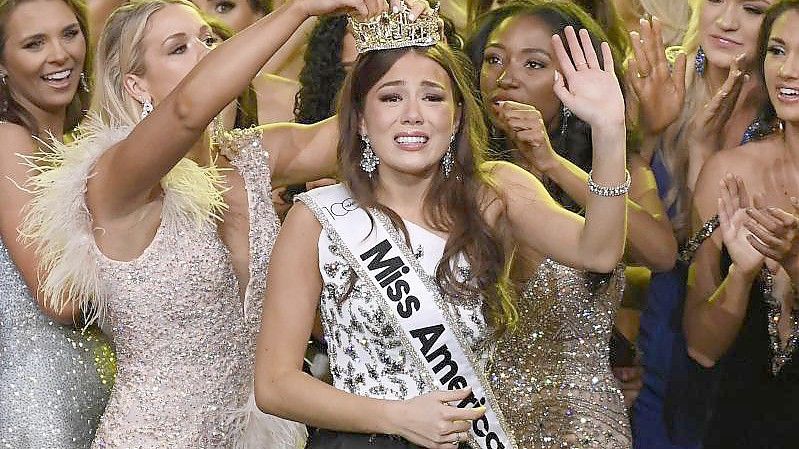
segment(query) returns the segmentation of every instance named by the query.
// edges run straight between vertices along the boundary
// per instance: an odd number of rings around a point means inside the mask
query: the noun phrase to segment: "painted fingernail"
[[[554,73],[554,79],[556,82],[560,80],[560,76],[559,71],[555,70]]]
[[[400,8],[395,3],[392,8],[392,12],[396,14],[397,13],[399,12]]]

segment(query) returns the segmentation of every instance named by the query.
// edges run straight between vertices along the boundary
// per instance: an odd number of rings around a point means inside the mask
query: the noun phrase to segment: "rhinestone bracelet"
[[[628,193],[631,183],[631,179],[629,171],[625,170],[625,182],[619,185],[610,187],[597,184],[592,177],[592,170],[588,176],[588,186],[589,192],[595,195],[605,197],[615,197],[624,195]]]

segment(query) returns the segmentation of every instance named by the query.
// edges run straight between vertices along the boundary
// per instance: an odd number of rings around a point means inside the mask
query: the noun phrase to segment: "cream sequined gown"
[[[265,288],[267,261],[279,226],[270,199],[270,177],[266,151],[261,148],[260,132],[253,130],[228,134],[221,146],[244,181],[249,202],[250,279],[243,301],[229,251],[219,236],[213,214],[222,214],[221,175],[216,169],[203,169],[185,158],[162,180],[163,200],[162,221],[150,245],[135,260],[122,262],[106,258],[94,243],[84,197],[86,180],[101,153],[128,134],[124,129],[101,129],[84,143],[60,152],[57,167],[38,178],[40,189],[29,224],[39,237],[58,248],[58,231],[48,230],[48,209],[62,202],[76,209],[55,211],[66,216],[76,216],[68,229],[75,238],[66,244],[65,256],[84,261],[89,271],[68,273],[81,290],[94,292],[92,305],[115,340],[118,362],[116,383],[92,448],[173,448],[296,447],[297,439],[304,429],[299,425],[260,413],[252,400],[255,340],[260,323],[261,303]],[[56,184],[62,187],[60,194],[53,194]]]
[[[499,341],[490,368],[490,379],[501,408],[510,424],[520,449],[557,448],[584,449],[627,449],[631,447],[630,429],[622,397],[609,366],[609,343],[615,312],[620,303],[624,283],[623,272],[619,270],[610,278],[587,274],[546,259],[538,269],[535,276],[525,284],[518,306],[519,322],[515,333],[507,335]]]

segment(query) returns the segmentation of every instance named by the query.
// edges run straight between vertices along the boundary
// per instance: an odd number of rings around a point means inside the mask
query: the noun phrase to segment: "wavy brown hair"
[[[408,233],[401,219],[394,211],[379,203],[374,193],[379,174],[370,178],[359,166],[362,152],[359,128],[367,94],[401,57],[411,52],[433,59],[449,74],[454,99],[460,106],[459,128],[454,139],[455,161],[450,177],[445,177],[438,170],[423,201],[424,214],[436,229],[449,234],[442,258],[436,269],[436,282],[445,294],[455,298],[482,296],[484,300],[484,313],[497,332],[501,332],[516,319],[511,282],[508,276],[513,250],[500,233],[491,228],[481,213],[490,203],[486,189],[493,186],[490,176],[480,168],[485,160],[484,152],[487,147],[487,131],[478,102],[473,95],[475,83],[467,59],[443,44],[427,47],[412,47],[370,52],[360,56],[346,82],[341,93],[339,110],[340,136],[338,163],[339,172],[358,203],[365,208],[374,208],[385,213],[409,241]],[[457,261],[462,255],[469,264],[469,279],[461,279],[456,271]]]

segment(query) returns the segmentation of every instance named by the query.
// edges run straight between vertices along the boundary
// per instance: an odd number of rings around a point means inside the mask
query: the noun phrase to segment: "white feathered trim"
[[[247,402],[243,407],[235,411],[232,417],[236,431],[241,436],[236,442],[235,449],[304,449],[307,436],[307,431],[305,425],[292,421],[287,420],[262,412],[256,405],[254,395],[251,393]]]
[[[93,235],[91,216],[86,204],[86,184],[99,157],[108,149],[127,137],[132,127],[109,127],[95,117],[88,120],[75,141],[66,144],[52,138],[50,142],[42,142],[42,151],[31,157],[21,156],[34,173],[26,186],[34,195],[20,230],[22,238],[35,246],[40,270],[44,275],[40,285],[49,307],[59,311],[68,303],[77,304],[84,313],[87,326],[103,315],[108,293],[99,273],[98,252]],[[176,226],[189,222],[200,227],[218,218],[225,207],[221,188],[222,178],[216,167],[204,168],[187,159],[183,159],[160,181],[165,194],[161,225]]]

